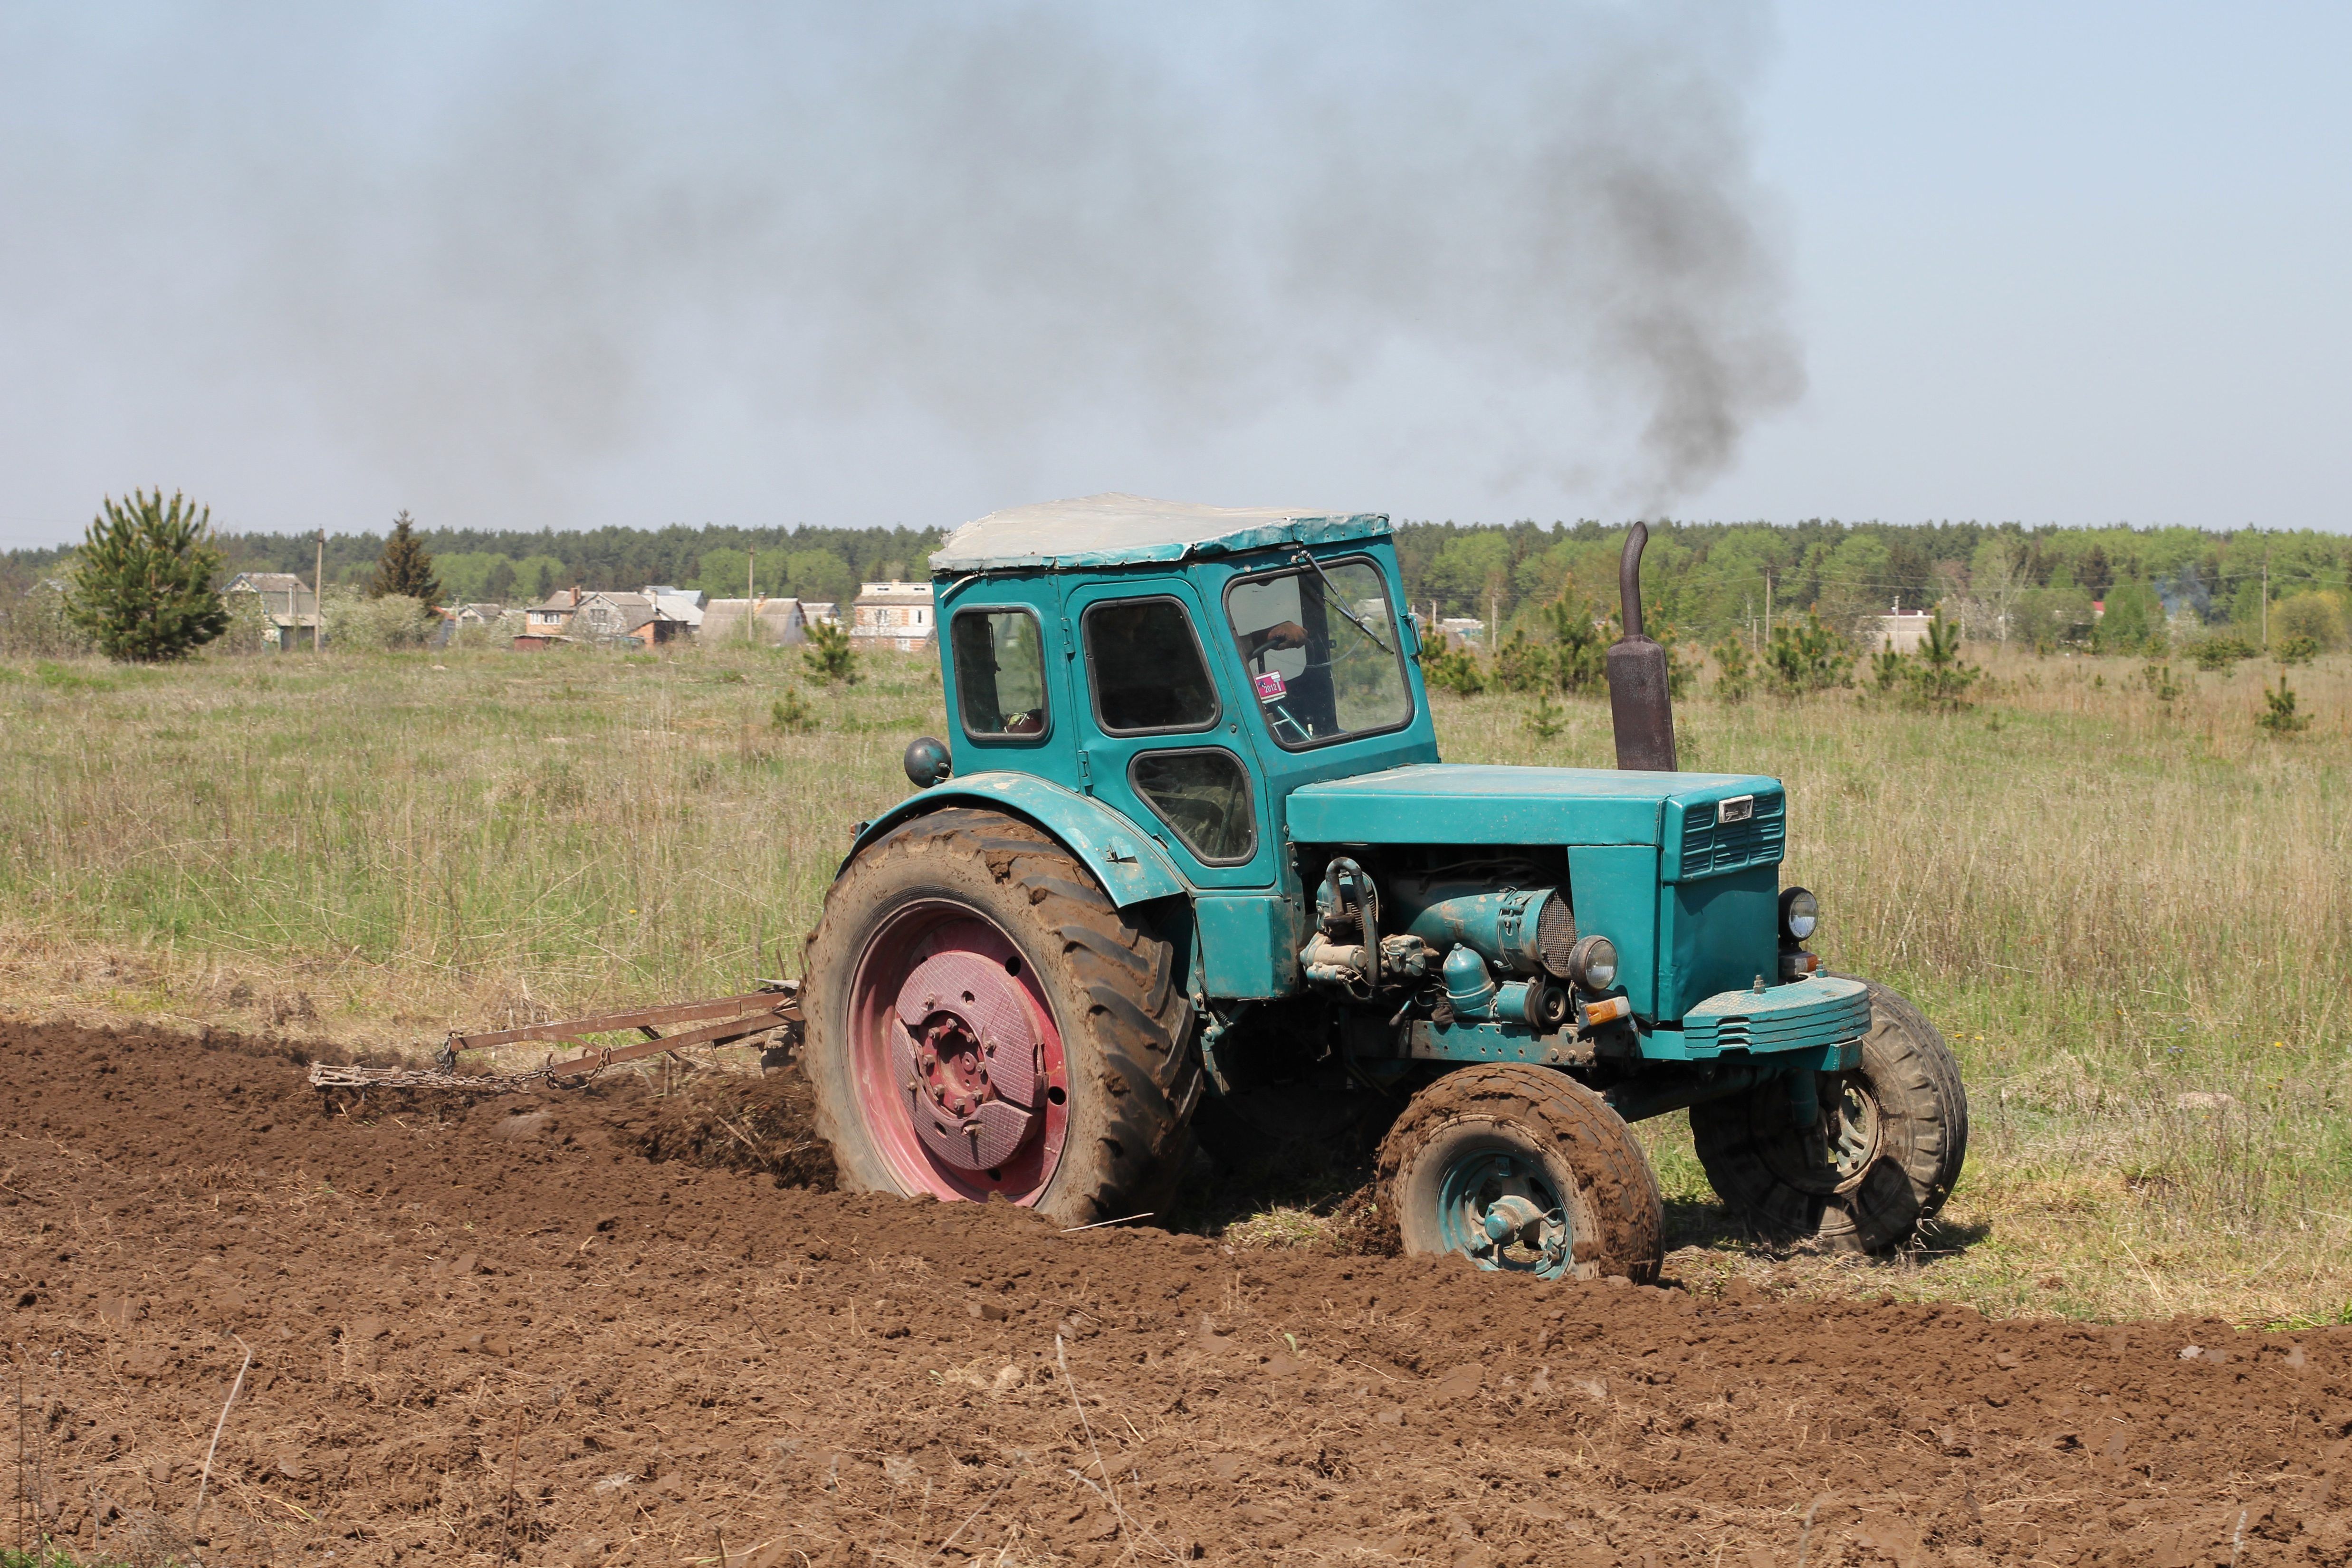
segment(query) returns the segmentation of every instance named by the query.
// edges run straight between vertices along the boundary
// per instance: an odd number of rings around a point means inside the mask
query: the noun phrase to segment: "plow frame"
[[[687,1047],[725,1046],[779,1030],[786,1033],[785,1045],[796,1043],[803,1022],[797,983],[768,981],[756,991],[726,997],[549,1022],[495,1031],[449,1032],[435,1057],[432,1069],[355,1067],[313,1062],[310,1081],[318,1088],[419,1087],[468,1088],[504,1092],[542,1079],[555,1087],[578,1088],[609,1068]],[[535,1041],[553,1042],[576,1047],[580,1054],[518,1074],[460,1075],[458,1059],[467,1053]],[[595,1047],[590,1037],[628,1031],[645,1037],[620,1047]],[[699,1025],[665,1035],[664,1026]]]

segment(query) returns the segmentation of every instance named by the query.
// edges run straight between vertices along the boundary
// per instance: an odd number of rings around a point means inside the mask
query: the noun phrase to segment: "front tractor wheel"
[[[1663,1213],[1659,1189],[1643,1152],[1620,1117],[1590,1090],[1558,1071],[1523,1063],[1472,1065],[1448,1073],[1416,1094],[1380,1147],[1380,1203],[1395,1223],[1407,1253],[1464,1255],[1483,1269],[1588,1279],[1621,1275],[1643,1284],[1654,1279],[1662,1261]]]
[[[1874,982],[1866,982],[1872,1005],[1872,1026],[1863,1040],[1860,1067],[1848,1073],[1817,1075],[1818,1111],[1810,1126],[1799,1124],[1786,1080],[1774,1079],[1735,1096],[1698,1104],[1689,1111],[1696,1152],[1713,1187],[1732,1212],[1767,1236],[1788,1240],[1816,1240],[1836,1251],[1874,1252],[1901,1246],[1939,1211],[1959,1176],[1968,1141],[1968,1107],[1957,1064],[1941,1035],[1906,998]]]
[[[1190,1150],[1186,1126],[1201,1078],[1189,1041],[1190,1005],[1175,978],[1172,949],[1122,916],[1065,849],[1036,828],[994,813],[957,807],[914,819],[863,851],[828,892],[821,922],[808,942],[808,1060],[819,1131],[830,1142],[845,1188],[961,1199],[1004,1198],[1076,1226],[1160,1210]]]

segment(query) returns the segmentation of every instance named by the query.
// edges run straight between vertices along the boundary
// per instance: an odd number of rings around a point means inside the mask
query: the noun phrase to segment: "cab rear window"
[[[950,623],[950,643],[958,697],[958,717],[967,736],[1013,739],[1041,736],[1046,731],[1048,717],[1042,629],[1034,612],[1023,608],[959,610]]]

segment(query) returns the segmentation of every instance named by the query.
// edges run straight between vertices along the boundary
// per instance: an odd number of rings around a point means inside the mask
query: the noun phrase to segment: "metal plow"
[[[611,1067],[688,1047],[738,1045],[763,1036],[776,1036],[775,1047],[787,1049],[798,1040],[803,1021],[796,982],[767,982],[751,994],[472,1034],[450,1032],[430,1068],[377,1068],[312,1062],[309,1080],[316,1089],[439,1089],[496,1093],[513,1092],[538,1082],[562,1089],[581,1088]],[[519,1072],[461,1073],[460,1058],[467,1053],[538,1041],[574,1047],[580,1054],[558,1059],[552,1055],[538,1067]],[[593,1045],[592,1037],[632,1032],[644,1037],[616,1047]]]

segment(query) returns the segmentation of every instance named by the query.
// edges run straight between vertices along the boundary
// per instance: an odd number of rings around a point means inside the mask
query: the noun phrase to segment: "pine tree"
[[[414,521],[404,510],[396,515],[392,534],[388,537],[369,589],[369,597],[377,598],[396,595],[414,598],[429,606],[437,603],[443,589],[435,574],[430,555],[415,536]]]
[[[211,584],[222,558],[211,542],[208,509],[197,509],[176,493],[166,505],[159,489],[152,496],[137,490],[122,504],[105,497],[74,565],[64,613],[70,623],[95,639],[107,657],[131,662],[157,662],[185,658],[226,631],[230,621],[221,596]]]

